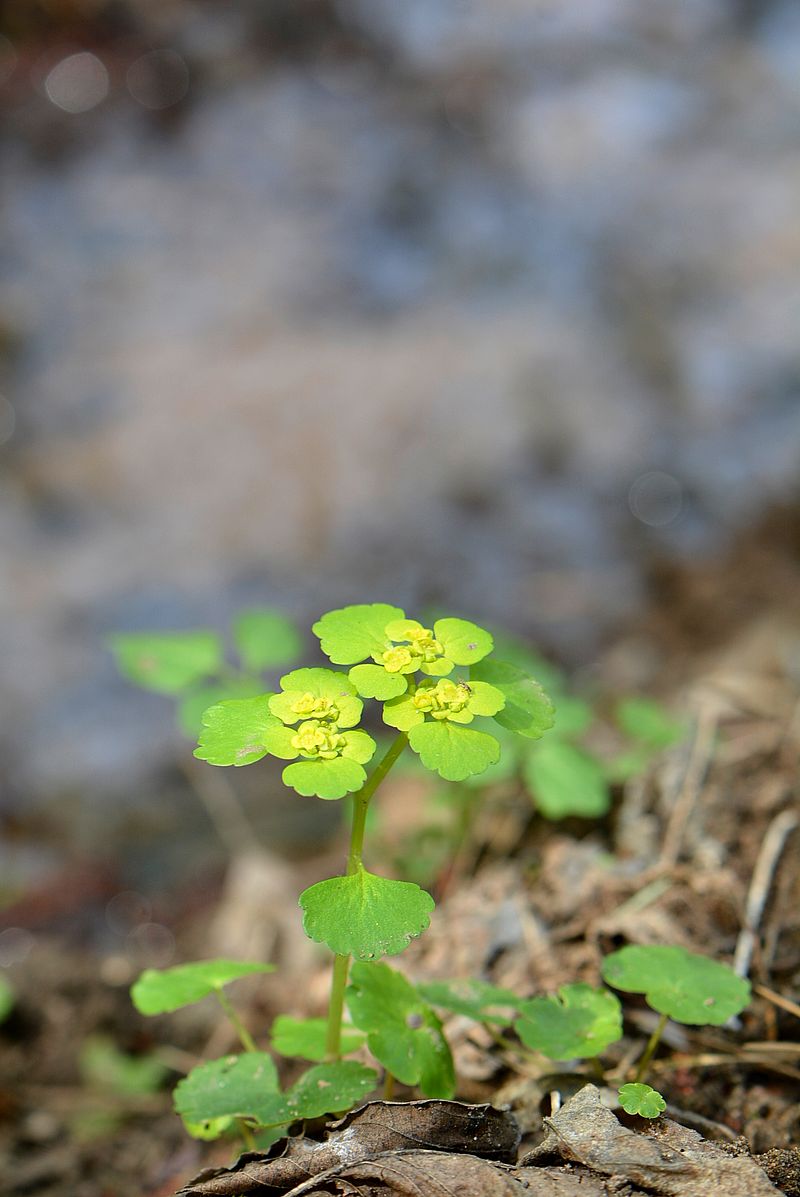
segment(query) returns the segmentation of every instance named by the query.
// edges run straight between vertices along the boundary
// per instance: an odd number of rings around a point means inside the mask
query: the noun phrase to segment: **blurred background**
[[[390,600],[415,611],[434,604],[525,636],[572,668],[591,670],[601,650],[657,599],[669,563],[702,563],[731,551],[741,537],[796,501],[800,452],[800,8],[791,0],[492,0],[33,0],[1,0],[2,289],[0,293],[0,490],[5,868],[21,879],[46,865],[19,838],[56,809],[76,843],[156,804],[185,745],[166,701],[141,694],[119,677],[106,645],[111,632],[207,627],[222,630],[242,605],[274,605],[306,624],[326,609],[354,601]],[[664,659],[642,648],[634,681],[656,677]]]

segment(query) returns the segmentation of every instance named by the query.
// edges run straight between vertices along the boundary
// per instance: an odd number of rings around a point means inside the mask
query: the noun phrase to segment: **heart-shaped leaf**
[[[144,1015],[153,1015],[173,1011],[198,1001],[210,994],[219,991],[227,984],[243,976],[273,972],[276,966],[259,962],[244,962],[225,959],[215,959],[207,961],[194,962],[162,970],[148,969],[143,972],[131,988],[131,998],[137,1010]]]
[[[426,721],[410,728],[409,743],[412,749],[417,752],[426,768],[436,772],[446,780],[459,781],[483,772],[500,759],[500,745],[494,737],[486,733],[447,722]]]
[[[301,894],[299,903],[304,913],[303,923],[306,934],[313,940],[324,943],[337,955],[351,955],[358,960],[373,960],[385,955],[395,955],[403,951],[411,941],[427,928],[435,903],[429,894],[413,883],[387,879],[370,873],[361,866],[355,874],[326,880],[312,886]]]
[[[387,646],[386,627],[391,621],[404,618],[404,612],[399,608],[382,603],[354,605],[328,612],[313,625],[312,630],[320,639],[322,650],[334,664],[354,664],[385,650]]]
[[[255,698],[227,700],[212,707],[202,715],[203,727],[193,756],[217,766],[244,766],[255,762],[267,755],[268,750],[265,737],[268,729],[280,723],[269,709],[270,694],[263,694]]]
[[[750,1001],[750,984],[725,965],[702,955],[691,953],[678,946],[646,945],[629,945],[605,957],[602,966],[602,974],[607,983],[621,990],[643,994],[648,1005],[678,1022],[689,1025],[722,1025],[745,1008]]]

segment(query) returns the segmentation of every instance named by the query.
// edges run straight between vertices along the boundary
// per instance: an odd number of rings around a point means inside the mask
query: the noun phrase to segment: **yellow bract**
[[[292,711],[297,714],[311,716],[317,718],[324,718],[334,721],[338,718],[338,708],[326,697],[318,697],[310,692],[306,692],[302,697],[291,704]]]
[[[291,741],[291,745],[303,756],[309,758],[319,758],[325,760],[333,759],[339,756],[346,743],[345,737],[334,727],[323,725],[317,720],[309,720],[300,724],[297,732]]]
[[[423,713],[431,715],[433,719],[446,720],[449,714],[461,712],[468,704],[471,692],[469,686],[465,683],[455,683],[447,679],[442,679],[433,688],[421,687],[414,695],[412,701],[414,706]]]

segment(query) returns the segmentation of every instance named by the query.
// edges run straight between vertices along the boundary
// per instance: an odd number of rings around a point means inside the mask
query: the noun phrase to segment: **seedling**
[[[523,1044],[558,1061],[579,1058],[593,1058],[603,1052],[608,1045],[617,1041],[622,1035],[622,1011],[618,999],[607,990],[593,988],[586,984],[573,984],[560,987],[557,996],[538,997],[522,1004],[515,1028]]]
[[[15,999],[13,990],[11,986],[4,978],[0,977],[0,1024],[10,1015],[15,1003]]]
[[[500,737],[539,738],[553,723],[553,707],[540,685],[520,668],[491,659],[492,635],[470,621],[443,617],[427,628],[389,604],[365,604],[328,612],[312,627],[332,664],[347,669],[299,668],[281,677],[280,692],[226,698],[204,711],[196,756],[212,765],[244,767],[270,755],[284,761],[283,781],[300,795],[334,801],[352,794],[352,825],[345,874],[319,882],[300,895],[305,933],[335,953],[329,1008],[323,1031],[319,1020],[275,1020],[272,1048],[317,1061],[287,1092],[281,1092],[271,1055],[259,1049],[222,990],[229,980],[270,967],[220,960],[144,974],[134,989],[134,1000],[143,1013],[164,1012],[214,992],[239,1033],[245,1053],[198,1066],[177,1087],[174,1104],[192,1133],[210,1138],[238,1125],[248,1141],[263,1144],[293,1121],[346,1109],[376,1084],[376,1071],[340,1057],[366,1044],[387,1073],[433,1097],[449,1097],[455,1092],[452,1060],[434,1007],[399,973],[374,961],[400,953],[428,926],[435,900],[415,883],[383,877],[365,868],[363,853],[367,815],[373,794],[408,746],[425,768],[452,782],[479,776],[501,759]],[[168,693],[193,684],[220,661],[206,637],[190,642],[202,658],[190,667],[191,650],[156,654],[156,664],[143,664],[141,642],[134,663],[118,640],[117,654],[126,671]],[[360,726],[365,698],[381,703],[382,722],[397,733],[372,771],[366,772],[376,750],[375,740]],[[236,639],[245,664],[255,660],[239,628]],[[346,1005],[356,1028],[342,1027]]]
[[[633,1082],[621,1086],[618,1092],[620,1104],[627,1113],[651,1119],[657,1118],[666,1108],[666,1101],[660,1093],[647,1084]]]

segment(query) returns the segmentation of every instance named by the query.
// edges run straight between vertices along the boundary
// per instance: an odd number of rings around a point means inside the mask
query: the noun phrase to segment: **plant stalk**
[[[224,1012],[233,1026],[245,1050],[249,1052],[253,1052],[258,1050],[252,1037],[242,1022],[237,1012],[222,989],[216,991],[216,996]]]
[[[649,1040],[637,1067],[636,1073],[634,1078],[636,1083],[642,1082],[647,1073],[648,1067],[657,1047],[664,1029],[668,1020],[668,1015],[661,1014],[659,1021]]]
[[[357,873],[361,865],[367,813],[372,796],[403,751],[407,743],[407,733],[401,732],[392,743],[372,773],[358,792],[352,796],[353,809],[351,833],[345,875],[351,876]],[[341,1054],[341,1031],[345,994],[351,957],[347,955],[337,955],[334,962],[328,1016],[326,1040],[326,1061],[337,1061]]]

